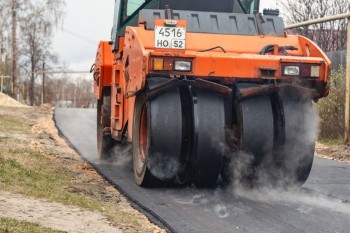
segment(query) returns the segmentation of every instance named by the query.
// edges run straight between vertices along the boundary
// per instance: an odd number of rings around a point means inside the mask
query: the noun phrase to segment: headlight
[[[306,63],[298,65],[288,64],[282,65],[282,75],[285,76],[297,76],[305,78],[319,78],[320,76],[320,69],[321,69],[320,65],[316,64],[304,64]]]
[[[188,72],[192,71],[192,61],[190,60],[176,60],[182,58],[164,57],[152,57],[150,65],[152,70],[157,71],[171,71]]]
[[[175,60],[174,70],[179,71],[191,71],[192,69],[192,62],[190,61],[181,61],[177,60],[176,62]]]
[[[284,66],[283,69],[283,75],[288,76],[299,76],[300,74],[300,67],[298,66],[291,66],[287,65],[289,66]]]

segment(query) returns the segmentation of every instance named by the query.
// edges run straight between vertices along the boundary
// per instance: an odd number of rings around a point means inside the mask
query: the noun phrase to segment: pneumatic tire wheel
[[[98,100],[97,107],[97,141],[98,153],[100,160],[105,160],[110,159],[113,153],[112,150],[115,144],[115,140],[112,138],[110,134],[106,134],[103,129],[110,127],[111,102],[111,98],[110,93],[109,91],[105,91],[101,100]]]
[[[133,127],[133,164],[135,181],[138,185],[146,187],[153,186],[158,186],[167,182],[173,182],[179,171],[180,163],[182,139],[182,117],[180,93],[177,88],[150,99],[147,98],[147,91],[143,91],[136,96]],[[152,87],[154,83],[152,79],[148,81],[148,85]]]
[[[300,186],[304,184],[308,178],[312,167],[315,150],[315,142],[317,138],[317,118],[310,98],[302,96],[282,96],[284,108],[285,122],[285,142],[282,153],[284,157],[283,166],[284,175],[287,185],[295,185]]]
[[[194,172],[192,177],[193,179],[193,183],[199,187],[212,187],[216,185],[221,170],[223,166],[223,162],[225,146],[225,112],[224,99],[220,96],[208,92],[197,90],[192,90],[193,104],[193,120],[195,136],[194,142],[194,147],[192,156],[192,160]]]
[[[133,165],[134,175],[135,181],[139,186],[146,187],[150,186],[155,183],[160,183],[150,172],[147,166],[148,152],[147,150],[149,146],[149,142],[148,137],[149,139],[148,125],[149,127],[148,120],[148,104],[146,100],[146,96],[144,92],[138,95],[136,99],[134,115],[133,134]]]

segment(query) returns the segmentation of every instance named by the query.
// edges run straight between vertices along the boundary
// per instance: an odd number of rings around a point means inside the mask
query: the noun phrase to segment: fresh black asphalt
[[[279,232],[289,233],[304,232],[350,232],[350,165],[334,161],[319,158],[315,159],[311,175],[303,188],[297,191],[286,192],[275,190],[255,190],[245,191],[238,188],[230,188],[198,189],[194,187],[179,188],[173,187],[145,189],[138,186],[134,183],[131,162],[131,153],[126,150],[112,163],[102,163],[98,160],[96,145],[96,111],[91,109],[65,109],[57,108],[54,117],[59,130],[75,149],[105,177],[130,199],[133,204],[148,215],[152,220],[171,231],[184,233],[197,232],[209,233],[220,232],[224,233],[239,232],[266,232],[270,233]]]

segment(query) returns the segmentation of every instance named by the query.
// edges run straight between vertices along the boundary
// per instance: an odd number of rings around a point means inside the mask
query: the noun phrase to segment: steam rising
[[[175,202],[180,203],[178,204],[186,205],[203,206],[205,211],[206,212],[210,214],[214,214],[217,218],[222,219],[228,218],[230,215],[230,209],[232,209],[231,205],[226,204],[223,200],[222,198],[225,196],[222,189],[218,188],[213,192],[210,190],[200,190],[194,189],[190,190],[196,192],[200,192],[200,194],[196,194],[191,197],[185,198],[174,198]]]
[[[132,156],[131,150],[132,152],[132,146],[129,144],[125,144],[127,145],[115,146],[112,151],[112,154],[111,161],[114,165],[121,166],[129,165],[131,166],[132,157],[131,154]]]
[[[190,205],[204,205],[208,203],[209,201],[205,194],[196,194],[198,195],[194,195],[192,198],[188,199],[178,199],[175,201],[181,204]]]
[[[131,150],[132,152],[132,146],[129,144],[122,142],[124,143],[118,144],[116,144],[111,150],[108,159],[105,161],[97,160],[93,162],[97,164],[101,163],[114,165],[119,167],[123,167],[127,166],[131,168],[132,162],[132,155]]]
[[[312,164],[314,152],[315,142],[317,140],[319,121],[319,117],[315,113],[309,98],[298,100],[287,97],[282,97],[283,101],[283,121],[284,127],[281,135],[275,137],[274,146],[273,151],[265,154],[261,162],[257,164],[254,158],[254,154],[241,151],[231,152],[231,162],[229,172],[233,179],[233,185],[236,189],[249,186],[260,187],[278,188],[282,189],[287,188],[293,188],[294,185],[307,179]]]
[[[233,182],[230,189],[234,196],[264,203],[291,203],[301,205],[298,209],[301,212],[308,213],[315,207],[322,208],[347,214],[350,214],[350,206],[338,200],[334,199],[318,194],[305,192],[305,190],[293,185],[297,182],[297,177],[296,172],[300,172],[297,168],[305,168],[305,165],[312,159],[314,152],[314,146],[317,139],[319,124],[319,118],[309,101],[291,101],[288,97],[284,97],[285,128],[286,132],[285,138],[286,142],[284,146],[276,149],[275,153],[282,154],[282,162],[279,164],[274,164],[274,155],[267,155],[264,161],[255,170],[252,165],[254,158],[253,154],[248,154],[244,152],[239,152],[238,156],[234,156],[231,166],[233,178]],[[247,180],[254,180],[250,185],[247,185]]]
[[[179,162],[175,160],[175,159],[168,156],[165,156],[161,154],[157,153],[158,154],[154,154],[148,158],[148,163],[147,165],[150,170],[155,177],[161,180],[165,180],[171,178],[175,176],[180,166]]]
[[[225,207],[227,206],[223,204],[219,204],[214,206],[214,211],[217,217],[222,218],[227,218],[229,216],[229,212],[227,207]]]
[[[301,167],[308,162],[310,157],[314,152],[314,144],[317,138],[318,133],[319,119],[311,106],[310,102],[302,102],[289,101],[288,97],[283,98],[286,132],[285,139],[287,143],[282,146],[275,147],[273,154],[267,154],[262,162],[258,166],[254,166],[254,155],[243,151],[231,152],[232,154],[229,172],[231,173],[232,181],[230,185],[221,187],[221,183],[215,190],[197,189],[192,186],[185,189],[191,196],[183,197],[176,197],[176,191],[173,195],[173,201],[182,205],[188,205],[203,206],[203,210],[207,213],[211,214],[219,219],[223,219],[243,215],[249,215],[254,209],[256,204],[283,205],[290,206],[293,211],[297,211],[303,214],[309,214],[315,210],[320,209],[341,213],[350,216],[350,205],[343,201],[320,194],[311,192],[297,186],[293,186],[296,182],[295,176],[296,168]],[[162,180],[164,180],[174,176],[180,167],[178,161],[160,154],[156,154],[151,156],[148,161],[148,166],[154,176]],[[125,145],[121,147],[115,146],[109,163],[119,166],[131,166],[132,162],[131,145]],[[211,143],[220,150],[228,151],[225,145],[213,138]]]
[[[350,205],[340,200],[315,193],[309,193],[304,189],[289,191],[278,189],[260,188],[252,190],[244,189],[238,189],[234,190],[233,194],[234,196],[250,200],[257,202],[271,204],[276,204],[287,203],[296,205],[300,206],[296,209],[302,213],[310,213],[315,208],[321,208],[326,210],[331,211],[337,212],[345,214],[350,214]]]
[[[176,202],[185,205],[202,205],[205,210],[220,219],[227,218],[231,216],[250,215],[248,212],[254,211],[255,205],[263,204],[274,205],[283,205],[290,206],[292,211],[296,211],[302,214],[308,214],[316,210],[323,210],[336,212],[350,216],[350,206],[347,202],[321,194],[315,193],[299,186],[295,185],[298,180],[298,173],[300,168],[305,169],[305,164],[310,164],[310,158],[313,159],[314,149],[314,144],[317,139],[318,132],[319,120],[312,107],[310,101],[297,101],[288,99],[288,97],[284,97],[284,102],[285,126],[286,130],[285,139],[286,141],[285,145],[274,148],[273,154],[267,154],[262,162],[258,166],[254,166],[254,155],[243,151],[232,152],[230,167],[229,171],[232,178],[232,182],[229,186],[219,187],[215,190],[191,190],[191,193],[196,192],[200,193],[188,198],[175,199]],[[215,145],[225,147],[220,143],[215,143],[215,139],[212,140]],[[224,149],[228,152],[228,147]]]

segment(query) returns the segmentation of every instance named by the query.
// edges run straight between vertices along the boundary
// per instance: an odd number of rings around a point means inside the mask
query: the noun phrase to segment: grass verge
[[[90,210],[100,210],[100,205],[95,201],[87,198],[79,193],[73,193],[68,190],[70,186],[74,185],[74,173],[68,169],[57,164],[51,161],[39,152],[29,148],[16,148],[10,147],[2,151],[0,157],[0,189],[18,193],[39,198],[43,198],[69,205],[75,205]]]
[[[41,226],[37,224],[24,221],[18,221],[13,219],[5,218],[0,218],[0,233],[31,233],[35,232],[36,233],[62,233],[62,231],[53,230],[49,228],[41,227]]]
[[[159,232],[159,228],[150,223],[148,219],[143,215],[132,209],[122,196],[110,185],[103,180],[92,168],[81,160],[63,141],[57,134],[57,131],[52,120],[52,113],[38,109],[23,109],[22,112],[3,109],[0,109],[0,190],[16,193],[60,203],[68,205],[77,206],[87,210],[100,212],[105,216],[113,223],[126,232]]]
[[[332,145],[339,146],[344,145],[344,139],[340,138],[336,139],[323,139],[319,140],[320,142],[321,143],[328,146],[334,146]]]

